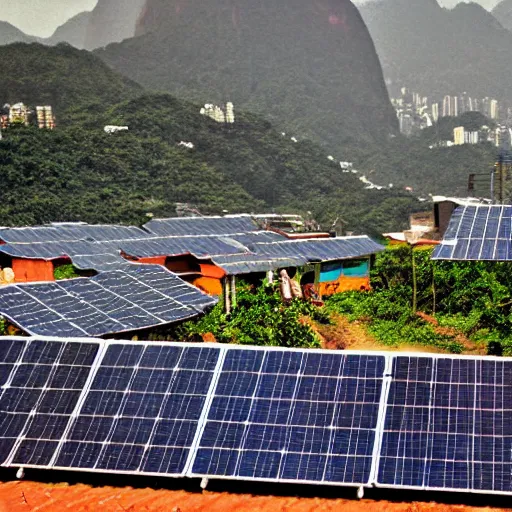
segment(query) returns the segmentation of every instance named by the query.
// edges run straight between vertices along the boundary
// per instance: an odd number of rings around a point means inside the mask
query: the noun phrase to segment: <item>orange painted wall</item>
[[[12,263],[12,268],[15,275],[15,282],[25,282],[48,281],[54,281],[54,269],[52,261],[20,259],[13,258]]]
[[[203,277],[205,276],[193,280],[192,284],[201,290],[210,295],[218,296],[222,295],[223,292],[221,279],[210,277]]]
[[[318,288],[320,296],[332,295],[336,293],[340,293],[346,291],[351,291],[370,290],[370,277],[353,277],[341,276],[338,280],[329,282],[319,283]]]
[[[208,277],[214,278],[221,279],[226,276],[226,272],[224,270],[217,266],[212,264],[202,263],[200,265],[201,273],[203,276]]]
[[[166,256],[158,256],[154,257],[150,257],[140,258],[136,261],[139,263],[155,264],[160,265],[165,265],[166,260]]]

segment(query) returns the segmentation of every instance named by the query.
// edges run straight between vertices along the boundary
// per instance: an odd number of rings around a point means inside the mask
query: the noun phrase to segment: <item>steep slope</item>
[[[17,42],[33,42],[36,38],[28,35],[23,32],[8,22],[0,21],[0,45],[5,45]]]
[[[78,14],[56,29],[53,35],[49,38],[45,40],[45,44],[55,45],[62,42],[66,42],[79,49],[85,48],[85,44],[87,29],[91,19],[91,11],[86,11]]]
[[[512,31],[512,0],[502,0],[492,11],[493,16],[506,28]]]
[[[2,47],[2,76],[0,92],[0,104],[22,102],[30,105],[51,104],[58,115],[58,123],[65,122],[65,116],[59,116],[63,111],[69,109],[77,109],[81,106],[92,103],[97,104],[97,110],[102,111],[110,105],[140,92],[140,86],[113,72],[103,63],[88,52],[63,44],[52,47],[34,43],[30,44],[18,43]]]
[[[397,121],[389,102],[379,62],[371,39],[358,11],[349,0],[258,0],[186,0],[148,0],[138,26],[139,36],[97,51],[97,55],[115,69],[150,88],[169,91],[181,97],[204,103],[233,101],[235,106],[261,114],[278,126],[285,127],[298,137],[305,136],[340,147],[343,142],[385,139],[397,130]]]
[[[123,40],[134,36],[137,21],[141,13],[145,0],[99,0],[97,5],[92,11],[89,23],[87,27],[85,41],[85,48],[89,49],[93,49],[105,46],[113,42],[119,42]]]
[[[399,86],[404,85],[434,97],[465,92],[477,97],[493,96],[499,99],[512,101],[512,90],[509,86],[512,66],[512,33],[504,29],[489,12],[478,5],[461,3],[452,10],[442,9],[436,0],[385,0],[362,5],[361,11],[375,43],[387,79]]]

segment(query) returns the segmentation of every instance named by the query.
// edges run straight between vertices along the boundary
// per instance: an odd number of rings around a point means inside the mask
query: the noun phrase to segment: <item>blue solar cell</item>
[[[6,359],[19,364],[9,366],[9,376],[3,379],[3,385],[0,391],[0,463],[8,465],[15,464],[45,466],[49,464],[79,399],[98,351],[98,343],[93,342],[73,343],[28,339],[16,341],[6,340],[10,347],[5,353]]]
[[[377,482],[385,486],[404,486],[434,489],[504,491],[512,491],[512,478],[506,469],[512,462],[512,385],[510,379],[512,368],[512,361],[433,357],[396,357],[393,368],[393,379],[390,386],[382,437]],[[490,478],[491,466],[498,478]]]
[[[191,473],[197,475],[284,480],[303,480],[336,483],[364,483],[369,481],[385,363],[383,356],[356,356],[339,353],[326,353],[302,351],[260,351],[239,349],[227,351]],[[313,467],[313,463],[322,465]]]
[[[172,345],[119,344],[109,346],[95,375],[78,417],[71,426],[56,461],[56,467],[78,467],[93,470],[112,470],[126,472],[183,473],[219,357],[219,350],[212,347],[192,347]],[[96,459],[90,459],[91,447],[99,444],[101,449],[95,449]]]

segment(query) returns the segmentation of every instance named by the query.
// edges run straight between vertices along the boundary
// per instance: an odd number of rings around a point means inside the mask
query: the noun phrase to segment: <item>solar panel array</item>
[[[433,254],[433,259],[440,260],[473,260],[512,261],[512,206],[496,205],[460,206],[453,213],[447,230],[441,244],[436,247]]]
[[[8,467],[40,467],[89,471],[363,486],[501,493],[512,494],[512,359],[339,352],[190,344],[23,338],[5,339],[0,343],[0,465]]]
[[[0,287],[0,314],[22,328],[26,333],[47,336],[98,336],[158,326],[190,318],[202,312],[208,307],[215,304],[217,300],[203,293],[164,268],[156,265],[128,265],[122,270],[116,270],[102,273],[92,278],[82,278],[44,283],[11,285]]]
[[[6,242],[0,246],[0,252],[15,258],[21,258],[50,260],[69,257],[77,268],[85,270],[107,271],[126,268],[126,260],[121,254],[136,258],[144,258],[162,256],[177,256],[190,254],[198,258],[214,258],[225,270],[233,275],[270,270],[316,262],[365,256],[383,250],[382,246],[365,237],[347,237],[305,240],[290,240],[278,233],[261,230],[249,216],[233,217],[211,217],[156,219],[146,224],[143,229],[129,226],[91,225],[82,223],[58,224],[27,228],[0,228],[0,241]]]

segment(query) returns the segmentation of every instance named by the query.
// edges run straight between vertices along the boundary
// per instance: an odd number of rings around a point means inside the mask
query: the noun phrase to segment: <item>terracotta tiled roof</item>
[[[0,512],[138,512],[254,512],[332,512],[337,511],[354,512],[496,512],[501,509],[486,507],[485,508],[422,502],[404,503],[383,501],[294,497],[254,496],[247,494],[234,494],[215,492],[194,493],[180,490],[162,490],[107,487],[93,487],[81,484],[73,485],[62,484],[54,485],[22,481],[0,483]]]

